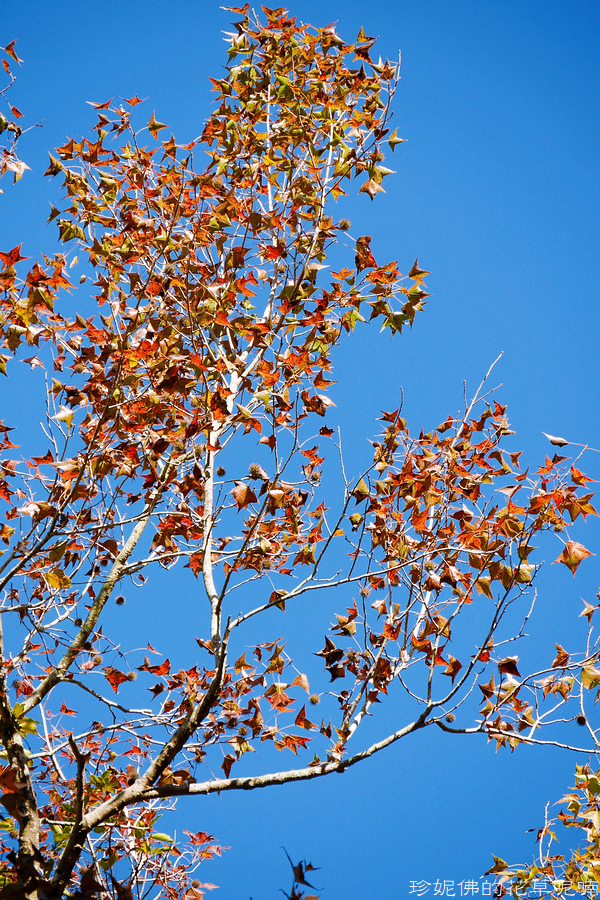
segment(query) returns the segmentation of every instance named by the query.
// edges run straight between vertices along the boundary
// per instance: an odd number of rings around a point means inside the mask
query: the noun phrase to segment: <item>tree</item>
[[[1,254],[3,367],[10,377],[12,354],[55,372],[48,387],[45,443],[19,462],[11,424],[2,424],[3,557],[0,562],[3,638],[0,695],[0,738],[5,750],[2,897],[42,898],[144,895],[197,900],[206,886],[194,880],[199,862],[220,850],[204,831],[178,847],[157,826],[161,813],[179,797],[258,788],[339,773],[424,727],[486,735],[497,748],[562,741],[561,721],[585,714],[577,705],[596,684],[597,647],[590,643],[577,655],[561,647],[543,670],[527,671],[509,646],[523,636],[536,570],[533,540],[552,530],[564,544],[557,560],[574,572],[590,551],[569,536],[567,522],[595,513],[579,463],[553,453],[532,477],[505,443],[511,433],[505,407],[484,392],[487,376],[471,401],[432,431],[412,437],[399,409],[383,413],[370,467],[352,478],[345,471],[341,439],[325,424],[333,349],[367,319],[398,335],[424,307],[426,272],[416,261],[404,278],[395,262],[377,265],[370,235],[352,234],[349,221],[332,219],[333,203],[356,176],[371,201],[384,189],[384,149],[402,142],[389,125],[398,67],[370,57],[374,41],[361,30],[355,43],[344,43],[333,29],[301,26],[283,10],[264,10],[264,24],[243,6],[230,39],[227,75],[213,82],[217,104],[198,141],[180,147],[153,113],[145,128],[134,124],[139,98],[98,104],[94,138],[69,141],[51,156],[47,174],[63,181],[65,209],[51,208],[66,250],[23,268],[21,244]],[[156,569],[183,568],[200,610],[192,628],[182,622],[181,660],[188,658],[194,637],[204,657],[192,665],[161,653],[161,613],[152,598],[144,600],[157,637],[144,651],[118,624],[126,584],[142,587]],[[397,726],[374,742],[359,744],[362,725],[380,703],[395,704]],[[272,770],[270,747],[303,760]],[[68,272],[77,263],[84,268],[74,309]],[[292,896],[300,896],[310,865],[295,865]],[[302,614],[314,595],[322,598],[318,622]],[[244,767],[253,750],[266,759],[248,776]],[[200,149],[209,156],[205,169],[195,163]]]

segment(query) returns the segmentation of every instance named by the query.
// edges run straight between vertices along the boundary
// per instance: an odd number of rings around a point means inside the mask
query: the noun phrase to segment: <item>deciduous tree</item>
[[[574,459],[552,453],[535,473],[521,466],[504,407],[481,387],[463,409],[427,433],[411,434],[400,409],[383,412],[368,469],[351,475],[344,466],[341,438],[327,424],[334,348],[371,323],[399,336],[424,307],[426,271],[417,264],[378,261],[377,240],[335,217],[335,201],[354,186],[373,201],[390,172],[383,157],[402,141],[390,126],[390,106],[398,81],[397,64],[372,57],[374,41],[361,30],[354,44],[344,42],[334,29],[302,26],[284,10],[263,9],[263,20],[238,7],[224,77],[212,81],[216,106],[197,140],[181,146],[154,114],[140,119],[139,98],[97,103],[94,134],[58,147],[45,174],[62,180],[65,203],[52,210],[64,249],[31,263],[19,244],[0,253],[2,370],[13,379],[16,357],[49,373],[43,443],[22,455],[13,421],[1,424],[1,598],[0,739],[3,747],[2,898],[119,897],[200,898],[206,885],[194,880],[201,861],[220,851],[210,835],[199,831],[176,846],[157,821],[178,797],[274,786],[338,773],[425,728],[486,735],[495,747],[563,742],[560,722],[583,714],[581,704],[598,681],[597,648],[590,643],[578,653],[558,647],[544,669],[530,670],[519,649],[537,568],[534,544],[544,532],[556,532],[558,560],[574,572],[590,551],[569,535],[569,523],[593,513],[587,479]],[[146,649],[119,625],[118,610],[127,596],[154,635]],[[394,728],[365,743],[361,725],[382,703],[394,709]],[[163,602],[152,593],[153,571],[171,572],[172,592]],[[195,597],[195,618],[185,622],[177,611],[182,590]],[[180,622],[179,646],[165,645],[163,616]],[[300,897],[310,865],[298,863],[292,896]],[[4,168],[20,175],[13,146],[5,151]],[[268,744],[281,752],[281,769],[272,770]]]

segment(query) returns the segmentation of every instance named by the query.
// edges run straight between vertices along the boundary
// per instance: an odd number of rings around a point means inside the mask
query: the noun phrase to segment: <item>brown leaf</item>
[[[457,659],[450,655],[448,655],[448,664],[443,674],[451,677],[452,683],[454,683],[455,678],[458,673],[462,667],[462,663]]]
[[[552,664],[552,668],[564,668],[568,664],[569,660],[569,655],[560,644],[556,643],[557,656],[556,657]]]
[[[133,900],[132,886],[132,878],[125,884],[118,882],[111,873],[112,882],[116,892],[117,900]]]
[[[100,892],[105,892],[106,888],[95,879],[95,867],[91,866],[85,870],[81,877],[80,886],[79,890],[83,898],[92,898]]]
[[[588,623],[591,624],[592,617],[594,612],[600,608],[600,606],[593,606],[583,599],[584,606],[584,610],[580,613],[579,617],[588,617]]]
[[[508,674],[513,676],[520,677],[520,674],[517,667],[518,657],[507,657],[499,660],[498,665],[499,672],[502,674]]]
[[[235,486],[230,493],[234,496],[238,509],[246,508],[249,504],[257,502],[257,497],[251,488],[243,482],[237,482]]]
[[[375,180],[371,178],[366,181],[359,189],[359,193],[364,192],[368,193],[372,201],[378,192],[385,192],[380,183]]]
[[[356,252],[355,261],[357,272],[361,272],[364,268],[372,268],[377,266],[377,264],[370,249],[371,236],[362,236],[356,239]]]

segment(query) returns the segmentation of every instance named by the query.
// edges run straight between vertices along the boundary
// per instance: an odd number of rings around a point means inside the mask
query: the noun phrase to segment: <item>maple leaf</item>
[[[30,167],[23,161],[13,156],[8,155],[0,159],[0,177],[6,172],[12,172],[14,183],[18,182],[26,170],[30,170]],[[18,113],[17,109],[14,114]]]
[[[508,865],[505,861],[498,857],[492,854],[494,861],[494,865],[488,870],[484,873],[485,875],[501,873],[507,869]]]
[[[596,610],[600,608],[599,605],[593,606],[583,599],[584,606],[584,610],[579,615],[579,617],[587,617],[589,625],[591,623],[593,614]]]
[[[5,793],[18,793],[26,786],[18,778],[16,770],[9,765],[0,767],[0,789]]]
[[[448,663],[446,668],[442,674],[450,676],[453,684],[456,676],[462,667],[462,663],[457,659],[449,654],[448,657]]]
[[[357,272],[361,272],[364,268],[372,268],[378,266],[370,249],[371,236],[362,236],[356,239],[356,248],[355,263]]]
[[[0,252],[0,261],[2,261],[6,267],[14,266],[18,262],[29,258],[21,256],[20,251],[22,244],[20,244],[7,252]]]
[[[243,482],[237,482],[235,487],[230,491],[236,502],[238,509],[246,508],[251,503],[257,503],[257,498],[253,490]]]
[[[560,644],[556,643],[555,646],[557,651],[557,655],[555,659],[552,664],[552,668],[563,668],[567,666],[569,661],[569,655]]]
[[[397,128],[390,135],[388,139],[388,143],[393,153],[395,153],[395,147],[399,144],[405,142],[405,139],[399,138],[397,134]]]
[[[103,671],[106,679],[109,683],[115,693],[118,693],[118,689],[121,684],[129,679],[127,675],[113,667],[106,667]]]
[[[420,283],[424,277],[431,273],[427,271],[422,269],[421,270],[418,264],[418,257],[409,272],[409,278],[410,278],[418,283]]]
[[[14,61],[20,64],[23,60],[19,58],[14,49],[14,46],[16,42],[16,38],[6,45],[6,47],[2,48]]]
[[[369,196],[372,201],[375,197],[378,192],[385,192],[381,184],[372,178],[366,181],[359,189],[359,193],[366,192]]]
[[[148,123],[148,128],[152,135],[156,138],[158,131],[167,127],[166,125],[157,121],[153,111],[151,118]]]
[[[32,370],[37,367],[41,367],[44,368],[44,364],[41,361],[36,355],[31,357],[23,359],[23,362],[29,364]]]
[[[506,674],[518,677],[521,677],[517,667],[518,657],[514,657],[507,657],[498,661],[498,669],[501,674]]]
[[[561,563],[567,566],[574,575],[578,567],[582,560],[594,554],[579,543],[574,541],[567,541],[562,552],[552,564]]]

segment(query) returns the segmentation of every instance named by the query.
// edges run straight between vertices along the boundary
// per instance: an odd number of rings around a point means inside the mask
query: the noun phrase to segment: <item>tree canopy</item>
[[[507,409],[488,391],[488,373],[473,397],[430,432],[411,433],[400,408],[382,412],[367,470],[350,473],[344,462],[343,435],[327,426],[335,349],[361,326],[405,334],[429,296],[420,262],[377,261],[376,239],[335,215],[335,200],[354,189],[375,201],[392,170],[385,164],[402,140],[391,126],[391,104],[399,79],[398,62],[376,58],[372,39],[361,29],[354,44],[342,41],[335,28],[303,26],[285,10],[264,8],[260,19],[245,5],[235,12],[225,77],[212,80],[216,105],[197,140],[180,146],[165,124],[139,110],[139,97],[97,103],[94,134],[67,142],[52,153],[46,174],[61,180],[65,202],[50,211],[64,249],[31,262],[19,244],[0,253],[1,370],[11,381],[15,357],[47,372],[47,415],[39,445],[22,455],[13,421],[0,425],[2,455],[0,740],[4,746],[1,897],[142,896],[199,900],[207,887],[197,867],[221,849],[207,832],[189,832],[175,843],[157,823],[177,799],[310,780],[341,772],[424,729],[487,736],[493,747],[514,750],[522,744],[563,745],[565,721],[587,726],[581,750],[597,748],[587,709],[600,682],[599,652],[590,632],[595,603],[585,603],[591,638],[575,651],[560,645],[542,667],[529,662],[522,638],[533,607],[538,541],[555,540],[555,561],[574,573],[591,552],[570,533],[571,524],[596,512],[579,456],[562,455],[566,440],[548,435],[553,448],[538,468],[526,466],[512,444]],[[17,154],[18,110],[0,120],[7,143],[2,170],[19,179],[27,167]],[[118,609],[134,602],[155,636],[146,647],[119,625]],[[179,646],[163,647],[164,616],[176,619],[183,589],[195,606],[193,621],[181,620]],[[151,595],[153,579],[184,569],[165,604]],[[298,863],[291,897],[301,897],[312,867]],[[392,710],[393,728],[376,729],[378,705]],[[593,780],[588,770],[577,775],[592,807]],[[4,49],[8,78],[16,58],[13,42]],[[579,869],[582,882],[598,876],[588,863]]]

